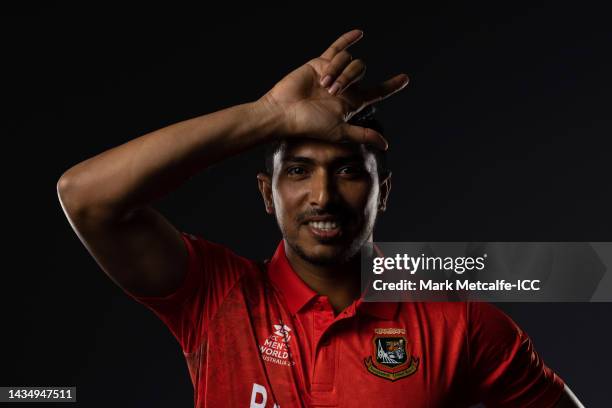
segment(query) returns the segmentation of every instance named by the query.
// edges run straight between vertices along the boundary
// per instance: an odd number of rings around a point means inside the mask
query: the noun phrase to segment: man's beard
[[[290,239],[283,233],[283,237],[287,243],[299,257],[305,261],[314,265],[327,267],[346,264],[356,256],[358,256],[361,249],[373,232],[374,225],[367,227],[347,246],[342,248],[338,253],[330,255],[311,255],[306,252],[302,246]]]

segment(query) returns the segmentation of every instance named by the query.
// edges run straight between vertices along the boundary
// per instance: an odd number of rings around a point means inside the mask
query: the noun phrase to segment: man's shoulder
[[[505,313],[493,304],[486,302],[479,302],[466,301],[462,302],[402,302],[400,319],[407,322],[416,322],[416,324],[434,331],[464,333],[469,335],[501,337],[511,339],[521,337],[523,333],[520,327]]]
[[[182,232],[184,237],[195,250],[196,255],[199,257],[204,266],[213,266],[217,269],[237,269],[246,271],[257,272],[265,270],[264,261],[253,259],[239,254],[227,245],[203,238],[202,236],[192,233]]]

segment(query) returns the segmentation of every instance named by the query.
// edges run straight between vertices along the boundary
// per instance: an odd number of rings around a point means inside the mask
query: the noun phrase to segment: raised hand
[[[295,136],[316,138],[335,142],[348,141],[371,144],[385,150],[388,145],[383,136],[374,130],[347,123],[353,116],[367,106],[386,98],[404,88],[408,82],[408,75],[399,74],[371,88],[364,88],[360,82],[366,71],[365,63],[359,59],[353,59],[346,49],[363,37],[363,31],[353,30],[342,35],[320,56],[310,61],[288,74],[260,99],[260,101],[281,112],[285,122],[283,138]]]

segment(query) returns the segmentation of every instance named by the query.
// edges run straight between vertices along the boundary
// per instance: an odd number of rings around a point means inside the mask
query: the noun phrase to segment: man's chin
[[[327,266],[341,264],[347,261],[350,256],[349,252],[350,246],[335,242],[317,242],[319,243],[304,245],[289,243],[293,249],[301,258],[314,265]]]

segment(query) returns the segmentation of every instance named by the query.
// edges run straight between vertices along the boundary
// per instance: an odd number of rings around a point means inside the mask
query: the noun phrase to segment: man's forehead
[[[356,159],[365,161],[371,153],[366,150],[363,145],[355,143],[335,143],[319,140],[305,139],[284,140],[278,152],[277,159],[283,162],[298,157],[309,158],[318,161],[326,162],[346,158]]]

